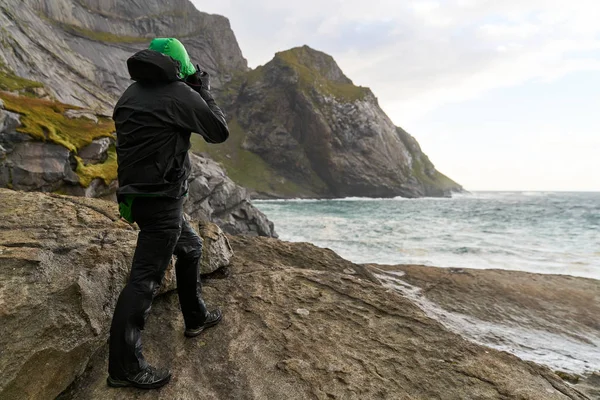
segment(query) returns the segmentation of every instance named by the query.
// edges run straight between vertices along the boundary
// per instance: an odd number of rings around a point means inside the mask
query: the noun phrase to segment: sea
[[[548,274],[560,274],[600,279],[600,193],[550,192],[475,192],[467,194],[457,194],[450,198],[392,199],[352,198],[325,200],[263,200],[252,202],[273,221],[280,239],[295,242],[309,242],[321,247],[330,248],[343,257],[356,263],[413,264],[443,267],[515,270]]]

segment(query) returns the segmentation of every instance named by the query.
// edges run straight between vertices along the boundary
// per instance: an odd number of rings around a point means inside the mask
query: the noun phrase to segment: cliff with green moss
[[[215,75],[214,84],[217,90],[235,73],[248,70],[228,21],[223,17],[201,13],[187,0],[133,2],[94,0],[5,0],[0,6],[0,186],[17,190],[51,192],[89,197],[114,198],[117,187],[117,161],[114,124],[109,116],[118,97],[130,82],[125,60],[133,53],[147,46],[150,38],[158,36],[176,36],[182,39],[193,59]],[[204,157],[192,156],[192,172],[189,179],[190,193],[184,209],[192,217],[215,222],[227,233],[269,236],[276,236],[273,224],[251,204],[248,192],[229,178],[221,166]]]
[[[356,196],[386,197],[401,196],[407,197],[444,196],[463,189],[459,185],[438,171],[423,152],[415,139],[401,128],[395,126],[379,106],[376,98],[369,88],[356,86],[343,73],[331,56],[305,46],[277,53],[272,61],[251,71],[242,74],[228,84],[224,93],[228,101],[233,138],[225,148],[196,143],[196,149],[203,151],[224,164],[228,171],[235,171],[235,178],[241,184],[254,190],[259,196],[270,197],[333,197]],[[248,163],[238,165],[242,156]]]
[[[111,119],[95,114],[90,110],[58,102],[46,93],[44,86],[34,81],[25,80],[5,71],[0,71],[0,166],[0,187],[26,191],[40,191],[91,197],[113,198],[117,187],[117,158],[115,144],[114,124]],[[224,231],[233,234],[246,234],[260,236],[276,236],[273,224],[250,203],[247,191],[229,179],[221,167],[213,161],[196,155],[191,155],[193,171],[189,179],[190,193],[184,210],[194,218],[217,223]]]

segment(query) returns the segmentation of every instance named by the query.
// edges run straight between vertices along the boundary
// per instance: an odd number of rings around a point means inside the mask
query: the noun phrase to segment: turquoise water
[[[600,193],[520,192],[477,192],[469,195],[459,195],[449,199],[367,199],[254,201],[255,205],[273,221],[281,240],[310,242],[322,247],[330,248],[345,258],[357,263],[414,264],[463,268],[492,268],[542,273],[563,274],[600,279]]]

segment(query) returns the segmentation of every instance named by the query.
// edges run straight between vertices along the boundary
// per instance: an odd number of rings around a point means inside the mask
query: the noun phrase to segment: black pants
[[[187,328],[194,328],[203,324],[207,316],[207,310],[201,296],[201,285],[198,271],[202,250],[202,240],[183,218],[183,199],[178,200],[161,197],[141,197],[135,199],[132,208],[133,216],[140,228],[129,281],[120,294],[113,317],[110,334],[109,374],[114,377],[121,378],[138,372],[147,365],[142,354],[141,334],[154,297],[159,288],[167,267],[173,254],[177,255],[176,270],[177,286],[180,304],[184,319]]]

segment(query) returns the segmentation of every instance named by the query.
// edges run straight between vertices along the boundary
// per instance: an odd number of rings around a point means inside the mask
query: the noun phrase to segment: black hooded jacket
[[[136,81],[124,93],[115,106],[113,117],[116,126],[117,138],[118,178],[119,183],[118,196],[120,201],[123,195],[152,195],[179,198],[188,192],[187,180],[191,171],[191,166],[188,154],[191,132],[198,133],[209,143],[222,143],[230,136],[224,115],[208,91],[198,87],[192,87],[178,78],[179,70],[179,63],[170,57],[151,50],[143,50],[131,57],[127,62],[131,78]]]

